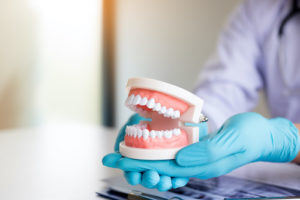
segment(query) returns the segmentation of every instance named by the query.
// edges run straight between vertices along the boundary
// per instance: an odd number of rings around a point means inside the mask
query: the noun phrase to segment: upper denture
[[[127,106],[136,112],[138,111],[142,114],[146,111],[155,111],[159,113],[160,114],[164,115],[164,117],[169,117],[174,119],[179,118],[181,114],[185,112],[188,108],[188,104],[180,100],[173,97],[156,91],[145,89],[132,89],[129,93],[128,97],[126,101]],[[142,110],[137,110],[139,109],[137,108],[142,108]]]

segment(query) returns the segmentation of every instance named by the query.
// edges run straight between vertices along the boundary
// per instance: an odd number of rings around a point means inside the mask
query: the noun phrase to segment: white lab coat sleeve
[[[220,37],[215,54],[209,61],[199,75],[197,86],[194,92],[204,100],[203,113],[209,117],[209,128],[213,130],[221,126],[224,121],[231,116],[237,113],[248,111],[251,111],[257,103],[259,90],[263,88],[263,79],[260,71],[261,63],[261,54],[259,46],[259,34],[256,33],[256,29],[251,17],[254,15],[252,5],[249,1],[246,1],[238,7],[230,18],[229,22]]]

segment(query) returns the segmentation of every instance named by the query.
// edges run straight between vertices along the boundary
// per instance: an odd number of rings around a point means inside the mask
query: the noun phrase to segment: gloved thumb
[[[211,163],[224,157],[228,154],[231,150],[225,146],[221,145],[218,144],[218,137],[216,137],[217,132],[215,132],[208,135],[198,142],[185,147],[178,152],[176,156],[176,161],[178,165],[187,167],[202,165]]]
[[[209,143],[210,142],[205,141],[202,141],[195,143],[183,148],[177,153],[176,157],[176,161],[178,165],[186,167],[195,166],[206,163],[210,162],[212,159],[210,155],[212,154],[213,149]]]
[[[199,142],[190,145],[182,149],[177,153],[176,157],[176,161],[178,165],[185,166],[190,166],[197,165],[198,163],[198,158],[195,156],[200,156],[198,155],[199,147],[206,148],[203,146],[208,146],[206,142]],[[204,122],[196,124],[192,123],[185,123],[185,126],[199,127],[199,140],[204,139],[202,138],[208,137],[208,127],[206,122]],[[198,154],[194,156],[193,157],[194,154]],[[202,153],[200,152],[199,152],[200,155]]]
[[[113,168],[117,168],[117,163],[122,157],[123,156],[118,153],[111,153],[103,157],[102,162],[103,165],[109,167]]]

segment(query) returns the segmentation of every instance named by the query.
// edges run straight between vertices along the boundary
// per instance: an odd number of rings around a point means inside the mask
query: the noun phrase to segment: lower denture
[[[144,137],[137,138],[139,137],[130,136],[126,134],[124,139],[125,141],[126,146],[134,147],[138,148],[155,149],[175,148],[183,147],[184,146],[188,145],[188,138],[186,132],[183,130],[181,130],[181,132],[178,136],[174,135],[170,138],[160,137],[153,138],[149,137],[146,139],[142,138]]]

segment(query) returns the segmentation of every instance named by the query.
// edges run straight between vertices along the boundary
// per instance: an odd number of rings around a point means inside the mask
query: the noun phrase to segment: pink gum
[[[176,98],[162,93],[157,91],[145,89],[135,88],[137,89],[131,89],[128,96],[132,95],[133,93],[136,97],[136,95],[140,95],[142,98],[145,97],[149,100],[152,98],[155,100],[155,103],[159,103],[167,108],[172,108],[176,110],[179,110],[181,114],[185,112],[188,109],[189,105],[181,100],[180,100]],[[150,109],[145,106],[140,106],[139,104],[139,107],[143,107],[143,109],[145,109],[149,110]]]

